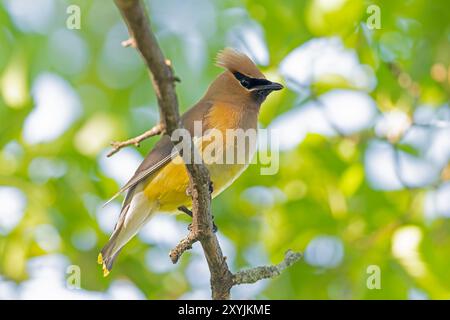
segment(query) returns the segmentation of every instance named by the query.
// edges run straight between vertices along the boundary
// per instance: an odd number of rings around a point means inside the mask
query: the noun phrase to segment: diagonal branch
[[[165,59],[156,38],[151,30],[149,21],[142,0],[114,0],[128,27],[131,40],[127,42],[133,44],[140,53],[150,71],[159,106],[160,117],[168,135],[172,135],[175,129],[182,128],[179,113],[178,104],[174,82],[178,80],[173,73],[170,61]],[[229,299],[232,282],[232,275],[228,267],[217,238],[213,232],[213,225],[210,210],[211,195],[209,189],[210,182],[209,173],[204,164],[185,163],[189,174],[193,217],[191,232],[191,237],[200,240],[211,274],[212,299]],[[191,155],[190,159],[194,159],[195,146],[191,142]]]
[[[130,43],[136,48],[141,55],[150,71],[159,106],[161,120],[167,131],[170,136],[174,130],[181,127],[177,97],[175,93],[174,75],[170,63],[165,59],[155,36],[151,30],[149,22],[143,2],[139,0],[114,0],[121,13],[128,27],[130,35],[130,39],[124,42],[125,44]]]

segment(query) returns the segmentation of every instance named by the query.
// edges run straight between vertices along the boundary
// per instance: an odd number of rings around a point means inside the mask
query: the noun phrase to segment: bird
[[[233,138],[214,139],[207,132],[221,133],[226,137],[227,130],[257,130],[259,112],[261,105],[271,92],[283,89],[283,85],[266,79],[264,75],[247,55],[235,49],[227,47],[217,54],[215,65],[224,69],[213,81],[202,98],[181,116],[182,125],[192,136],[205,164],[209,171],[212,184],[211,195],[213,199],[233,183],[248,166],[252,156],[256,149],[256,140],[245,144],[245,161],[222,161],[228,151],[237,152],[237,141]],[[184,212],[192,215],[189,209],[193,204],[189,192],[189,179],[187,170],[170,137],[164,134],[148,154],[130,179],[107,203],[111,201],[120,194],[126,192],[118,220],[109,240],[98,255],[98,262],[102,267],[105,278],[109,273],[117,256],[122,249],[156,213],[179,213]],[[217,152],[207,155],[201,152],[209,147],[214,147]],[[195,123],[201,123],[201,133],[195,132]]]

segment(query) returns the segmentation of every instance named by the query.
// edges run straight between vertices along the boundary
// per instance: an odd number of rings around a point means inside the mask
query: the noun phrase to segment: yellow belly
[[[191,198],[186,191],[189,185],[189,179],[185,165],[178,161],[174,162],[172,161],[149,178],[144,189],[144,193],[151,202],[157,202],[160,211],[168,212],[172,212],[176,211],[178,207],[182,206],[191,207],[192,203]],[[213,198],[229,186],[242,172],[246,166],[245,164],[212,164],[207,166],[213,183]]]

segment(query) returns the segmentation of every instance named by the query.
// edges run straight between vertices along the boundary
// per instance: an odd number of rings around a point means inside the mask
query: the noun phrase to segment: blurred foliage
[[[176,267],[158,272],[149,267],[145,257],[160,244],[135,237],[124,249],[109,277],[104,279],[95,259],[110,234],[98,225],[99,205],[118,190],[120,183],[104,166],[109,142],[138,135],[157,122],[156,100],[144,65],[133,48],[120,48],[120,41],[126,40],[126,31],[119,14],[111,1],[50,1],[53,10],[44,11],[45,22],[21,26],[11,16],[13,1],[2,1],[0,8],[0,185],[19,189],[26,198],[23,216],[12,229],[0,233],[0,280],[20,283],[29,279],[31,272],[26,263],[32,258],[50,254],[62,254],[82,270],[81,287],[86,290],[105,291],[116,279],[130,279],[148,298],[172,299],[200,289],[186,275],[193,270],[191,262],[196,253],[187,253]],[[274,176],[260,176],[260,165],[252,165],[232,186],[213,202],[213,213],[221,234],[230,241],[234,257],[231,261],[233,271],[252,266],[256,263],[278,263],[288,248],[310,254],[310,258],[295,265],[278,278],[263,283],[258,290],[241,293],[239,297],[281,299],[399,299],[419,297],[450,298],[450,277],[448,273],[450,241],[450,212],[428,220],[424,208],[428,194],[446,183],[450,175],[444,165],[435,181],[418,187],[405,185],[392,191],[376,189],[366,177],[366,151],[376,134],[373,126],[357,132],[327,136],[311,133],[295,147],[280,153],[280,171]],[[240,39],[240,28],[253,28],[262,38],[270,59],[262,69],[271,79],[284,81],[277,68],[289,53],[307,41],[321,37],[339,37],[346,48],[353,49],[361,63],[370,66],[376,79],[376,86],[368,93],[375,100],[378,114],[400,109],[412,122],[417,106],[426,105],[436,110],[448,103],[450,88],[450,9],[448,0],[368,1],[356,0],[212,1],[203,0],[175,1],[152,0],[147,2],[151,20],[166,56],[172,60],[176,73],[183,81],[176,87],[183,112],[197,101],[220,70],[213,63],[217,51],[227,45],[248,44],[248,38]],[[57,75],[76,93],[81,105],[69,126],[50,139],[33,143],[33,133],[26,135],[27,122],[36,105],[35,81],[43,73]],[[302,106],[305,101],[295,90],[287,89],[273,95],[263,106],[260,117],[261,126],[266,127],[277,117]],[[338,88],[354,88],[347,80],[337,75],[312,80],[308,87],[308,100]],[[67,6],[76,3],[81,9],[81,30],[66,29]],[[370,30],[366,27],[367,9],[373,3],[381,9],[381,30]],[[421,153],[395,135],[381,139],[401,151],[417,158]],[[381,290],[369,290],[366,284],[369,265],[378,265],[381,271]],[[153,137],[136,149],[143,157],[157,140]],[[51,131],[54,124],[51,116],[41,124]],[[180,216],[176,218],[183,229],[189,219]],[[92,245],[79,245],[87,238],[93,239]],[[114,168],[131,174],[135,168]]]

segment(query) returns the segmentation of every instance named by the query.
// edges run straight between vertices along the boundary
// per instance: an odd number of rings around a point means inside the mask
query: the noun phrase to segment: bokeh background
[[[366,1],[358,0],[286,0],[280,1],[146,0],[152,24],[162,47],[182,81],[176,88],[183,111],[195,103],[221,70],[213,65],[215,54],[226,45],[245,51],[258,63],[270,79],[284,83],[288,88],[271,96],[261,109],[260,126],[278,132],[280,143],[280,167],[277,175],[260,176],[260,165],[254,164],[225,192],[212,203],[221,244],[232,270],[281,261],[287,248],[305,253],[304,259],[277,278],[233,288],[233,298],[304,299],[450,299],[450,107],[450,6],[447,0]],[[139,135],[158,121],[157,105],[145,66],[135,50],[119,45],[127,36],[126,28],[112,1],[1,0],[0,13],[0,299],[52,299],[117,298],[142,299],[209,298],[209,276],[205,260],[198,245],[173,266],[167,253],[187,231],[188,217],[158,216],[123,250],[110,276],[104,279],[95,258],[111,232],[120,210],[120,199],[103,209],[102,204],[129,178],[157,138],[145,141],[140,148],[129,147],[108,159],[109,142]],[[81,30],[66,28],[68,5],[78,5],[81,11]],[[374,265],[381,269],[381,290],[367,288],[368,267]],[[81,289],[70,289],[66,283],[70,264],[81,268]],[[373,30],[367,25],[369,5],[379,5],[382,28]]]

